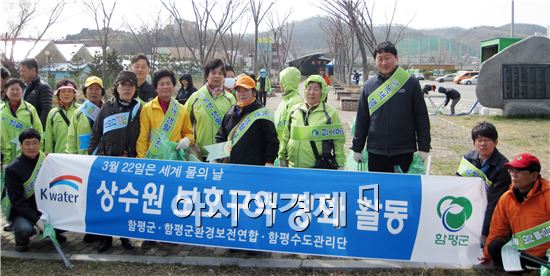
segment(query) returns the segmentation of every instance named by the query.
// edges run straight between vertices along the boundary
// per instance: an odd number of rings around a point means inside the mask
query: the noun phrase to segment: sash
[[[399,66],[397,69],[388,80],[387,80],[379,87],[372,93],[368,97],[368,102],[369,114],[371,115],[397,93],[397,92],[405,83],[410,77],[409,73]]]
[[[114,115],[109,116],[104,120],[103,125],[103,134],[105,134],[111,131],[119,129],[127,126],[128,122],[129,114],[131,113],[127,112],[123,112],[125,113],[112,114]],[[138,105],[137,103],[132,110],[132,118],[134,118],[134,120],[138,110],[141,104],[138,101]]]
[[[545,222],[539,225],[512,235],[512,245],[515,249],[520,250],[526,250],[540,245],[550,241],[550,221]]]
[[[80,112],[86,116],[91,120],[95,122],[100,110],[100,108],[90,101],[88,100],[86,100],[79,108]]]
[[[493,183],[488,178],[483,171],[482,171],[476,167],[463,157],[461,161],[457,170],[457,171],[461,176],[470,177],[478,177],[482,178],[485,182],[487,188],[491,187]]]
[[[290,139],[297,140],[313,141],[330,140],[341,139],[345,139],[343,127],[339,125],[330,125],[308,126],[291,126]]]
[[[171,98],[169,106],[163,120],[160,125],[160,129],[156,131],[154,135],[149,148],[146,154],[146,158],[153,158],[153,156],[158,155],[160,150],[160,146],[162,142],[168,141],[171,136],[175,126],[179,109],[179,103],[176,102],[175,99]]]
[[[26,122],[24,122],[15,117],[10,114],[4,113],[2,113],[2,121],[6,121],[8,122],[3,122],[3,124],[6,123],[7,125],[8,126],[19,132],[27,128],[33,128],[31,127],[33,126]]]
[[[210,94],[206,87],[206,91],[202,93],[199,95],[200,99],[200,101],[204,106],[206,109],[207,113],[212,121],[216,124],[218,128],[220,127],[223,119],[223,115],[214,102],[214,100]]]

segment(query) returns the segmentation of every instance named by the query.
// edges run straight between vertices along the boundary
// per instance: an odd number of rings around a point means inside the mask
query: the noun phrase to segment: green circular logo
[[[453,232],[457,232],[463,228],[467,220],[471,217],[473,209],[471,202],[467,198],[463,197],[457,197],[447,196],[438,201],[437,211],[438,215],[441,219],[443,225],[448,231]]]

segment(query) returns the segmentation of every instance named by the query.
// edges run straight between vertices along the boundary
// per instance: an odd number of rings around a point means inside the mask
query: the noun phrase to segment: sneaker
[[[12,232],[14,229],[14,224],[10,222],[6,224],[5,224],[3,228],[4,231],[8,232]]]
[[[28,245],[16,245],[15,248],[16,251],[19,252],[27,252],[29,248],[28,249]]]
[[[127,238],[120,238],[121,244],[122,247],[126,250],[130,250],[134,248],[131,243],[129,239]]]
[[[157,242],[155,241],[149,241],[147,240],[142,242],[141,247],[143,249],[150,249],[156,246],[157,244]]]
[[[59,244],[62,244],[66,242],[67,240],[67,239],[64,235],[58,234],[57,236],[56,234],[56,238]]]
[[[99,245],[98,244],[97,251],[101,253],[106,251],[112,247],[112,237],[103,237],[103,239]]]

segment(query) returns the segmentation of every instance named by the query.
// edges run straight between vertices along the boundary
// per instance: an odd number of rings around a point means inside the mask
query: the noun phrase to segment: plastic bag
[[[359,171],[368,172],[368,154],[366,150],[362,150],[362,156],[363,162],[359,163],[353,159],[353,151],[349,150],[346,160],[345,169],[351,171]],[[425,165],[422,159],[416,151],[413,156],[413,159],[408,171],[407,170],[407,174],[417,174],[424,175],[426,171]],[[399,166],[395,166],[394,169],[396,173],[404,173]]]

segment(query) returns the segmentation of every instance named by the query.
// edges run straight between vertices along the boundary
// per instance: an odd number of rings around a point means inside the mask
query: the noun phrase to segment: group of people
[[[77,103],[78,89],[72,80],[59,81],[53,94],[37,75],[36,61],[29,63],[35,74],[27,75],[27,62],[21,63],[21,75],[26,84],[17,79],[10,79],[3,83],[7,97],[1,106],[2,120],[2,165],[8,165],[5,171],[7,195],[12,208],[9,218],[15,228],[17,250],[26,251],[33,224],[40,229],[44,224],[34,202],[33,183],[44,154],[53,152],[161,159],[167,159],[165,152],[194,151],[200,161],[207,161],[209,146],[221,144],[228,154],[209,161],[249,165],[329,169],[343,169],[345,157],[344,150],[345,137],[338,111],[325,101],[329,92],[326,74],[308,76],[303,85],[303,95],[299,94],[302,73],[295,67],[284,68],[279,74],[282,99],[274,114],[266,106],[263,94],[272,89],[267,72],[263,68],[258,77],[249,73],[235,74],[234,70],[218,58],[208,62],[203,69],[204,85],[196,89],[190,74],[184,74],[179,80],[181,88],[173,98],[177,78],[173,72],[163,69],[154,72],[151,85],[146,80],[151,65],[144,54],[132,58],[132,71],[120,71],[116,78],[111,99],[105,99],[105,88],[100,77],[89,76],[82,91],[86,99],[81,105]],[[379,74],[364,83],[356,118],[356,126],[352,142],[353,160],[366,163],[370,172],[396,172],[396,167],[407,173],[415,155],[425,161],[431,148],[430,123],[420,83],[397,64],[399,59],[395,46],[389,41],[378,45],[373,55]],[[471,131],[475,150],[465,155],[457,171],[457,175],[481,177],[486,183],[488,202],[482,233],[485,247],[483,262],[493,258],[498,265],[499,259],[497,252],[512,235],[550,220],[550,183],[540,176],[540,161],[530,154],[520,155],[510,162],[496,150],[498,136],[493,124],[482,122]],[[113,238],[85,235],[85,242],[101,241],[97,250],[104,251],[111,247]],[[546,243],[526,251],[543,258],[543,252],[550,246]],[[131,242],[124,238],[121,243],[124,248],[132,248]],[[58,105],[51,109],[52,93]],[[533,212],[533,216],[521,216],[519,212]],[[153,246],[156,242],[145,242],[141,245]],[[365,149],[368,159],[362,153]]]

